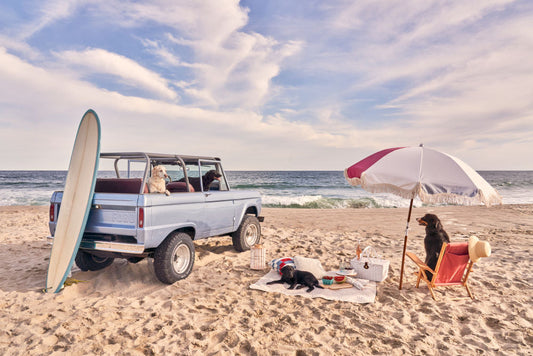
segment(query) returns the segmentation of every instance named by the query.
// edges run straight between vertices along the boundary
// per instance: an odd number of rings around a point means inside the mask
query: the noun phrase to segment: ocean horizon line
[[[225,171],[240,172],[344,172],[344,169],[336,170],[338,169],[322,169],[318,170],[298,169],[289,170],[277,169],[224,169]],[[0,172],[67,172],[69,169],[0,169]],[[483,169],[479,170],[473,169],[477,172],[533,172],[533,168],[531,169]],[[107,170],[100,170],[107,172],[114,171],[109,169]]]
[[[366,191],[359,186],[351,186],[344,177],[343,171],[335,170],[322,170],[318,171],[300,170],[226,170],[229,186],[236,190],[254,190],[260,193],[265,207],[328,208],[366,208],[389,207],[404,207],[409,203],[405,200],[392,194],[374,194]],[[54,191],[62,190],[68,170],[18,170],[12,171],[0,170],[0,205],[47,205]],[[503,204],[510,204],[533,203],[533,171],[479,171],[481,175],[499,192],[503,199]],[[99,177],[112,177],[116,174],[111,170],[99,170]],[[415,201],[416,206],[423,204]]]

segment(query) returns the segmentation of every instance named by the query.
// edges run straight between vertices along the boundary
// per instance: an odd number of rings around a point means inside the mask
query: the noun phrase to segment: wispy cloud
[[[367,92],[384,96],[372,109],[371,116],[382,115],[374,125],[376,137],[390,143],[395,138],[386,136],[387,128],[392,128],[407,140],[428,140],[442,147],[454,149],[454,144],[447,143],[462,141],[475,142],[487,149],[495,142],[523,141],[524,133],[505,137],[498,134],[503,128],[501,123],[521,118],[523,132],[530,134],[533,129],[532,105],[530,98],[533,91],[533,62],[525,60],[532,49],[533,29],[527,24],[531,22],[531,7],[522,13],[508,8],[515,1],[490,1],[474,3],[442,2],[438,3],[393,1],[378,3],[371,1],[358,1],[324,5],[327,14],[320,29],[323,40],[316,43],[309,42],[312,52],[318,60],[306,63],[307,71],[325,69],[350,86],[343,96],[367,97]],[[315,53],[328,50],[328,43],[338,43],[341,37],[345,39],[342,46],[335,49],[333,56],[321,57]],[[369,118],[354,119],[354,131],[358,122]],[[306,36],[317,35],[317,31]]]
[[[233,33],[244,26],[247,21],[247,10],[240,7],[238,0],[215,0],[193,1],[157,0],[145,2],[115,0],[102,1],[98,5],[98,9],[106,11],[104,13],[125,26],[136,27],[150,22],[174,28],[185,36],[194,40],[199,40],[210,38],[212,43],[216,46],[223,42]]]
[[[65,51],[56,53],[57,59],[62,63],[70,67],[76,68],[78,72],[82,72],[87,75],[104,74],[119,78],[124,84],[149,91],[164,99],[176,99],[178,94],[169,87],[167,80],[163,78],[158,74],[140,65],[136,62],[126,57],[100,49],[87,49],[83,51]]]
[[[46,1],[31,1],[27,3],[27,11],[32,14],[32,20],[19,26],[14,33],[17,39],[26,40],[36,33],[59,20],[70,17],[79,6],[85,2],[85,0],[71,0],[67,1],[63,0],[48,0]]]

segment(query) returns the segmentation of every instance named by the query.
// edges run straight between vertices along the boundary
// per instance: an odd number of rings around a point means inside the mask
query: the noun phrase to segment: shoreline
[[[337,208],[326,208],[286,207],[267,207],[263,206],[262,210],[288,210],[303,211],[310,210],[339,211],[346,210],[350,211],[353,210],[357,211],[368,210],[393,210],[403,209],[408,210],[408,207],[371,207],[351,208],[347,207]],[[506,203],[498,205],[494,205],[490,207],[486,207],[485,205],[439,205],[413,207],[413,209],[434,209],[457,208],[482,208],[491,209],[501,207],[508,207],[533,206],[533,203]],[[22,204],[0,205],[0,210],[6,208],[49,208],[49,203],[45,204],[38,204],[28,205]]]
[[[340,258],[353,258],[358,239],[363,246],[372,245],[391,263],[388,278],[378,285],[375,303],[357,304],[274,294],[253,290],[248,287],[268,272],[250,270],[250,252],[236,253],[228,236],[195,241],[196,259],[192,274],[186,279],[169,286],[159,283],[153,274],[153,268],[147,260],[134,264],[118,259],[108,268],[95,272],[72,271],[74,278],[84,281],[66,288],[58,294],[44,294],[39,291],[44,286],[50,250],[44,239],[48,234],[48,206],[0,206],[0,257],[5,267],[0,279],[0,323],[5,326],[0,332],[0,346],[9,354],[49,354],[62,351],[71,354],[104,353],[140,355],[153,353],[204,354],[212,353],[269,355],[360,354],[530,354],[533,341],[533,310],[530,254],[533,244],[533,204],[514,204],[490,207],[478,206],[413,207],[407,249],[422,257],[424,230],[414,219],[426,213],[437,213],[452,241],[462,240],[473,234],[492,244],[492,256],[476,263],[468,282],[476,300],[471,300],[463,287],[436,288],[437,301],[433,301],[426,286],[415,287],[414,264],[406,258],[403,290],[398,289],[400,265],[408,208],[330,209],[264,208],[263,241],[268,261],[274,258],[298,255],[319,259],[326,270],[337,268]]]

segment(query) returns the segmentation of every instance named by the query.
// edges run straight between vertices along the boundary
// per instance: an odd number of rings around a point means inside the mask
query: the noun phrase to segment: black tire
[[[239,227],[235,232],[231,234],[234,248],[239,252],[242,252],[250,249],[255,244],[259,243],[261,235],[261,227],[259,221],[256,216],[250,215],[245,215]]]
[[[95,271],[100,270],[107,267],[113,263],[114,258],[110,257],[109,258],[105,257],[99,257],[81,250],[79,250],[76,256],[75,261],[77,266],[83,271]]]
[[[156,276],[160,281],[166,284],[172,284],[179,280],[186,278],[191,272],[194,264],[195,254],[195,250],[193,242],[191,238],[187,233],[181,232],[175,232],[168,236],[155,251],[154,256],[154,268]]]

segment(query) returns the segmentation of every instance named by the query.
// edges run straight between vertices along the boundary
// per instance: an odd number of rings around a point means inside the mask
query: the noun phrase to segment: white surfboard
[[[72,153],[57,222],[50,258],[46,282],[46,292],[56,293],[61,290],[74,261],[84,232],[93,198],[100,153],[100,136],[101,132],[99,118],[93,110],[88,110],[84,115],[79,126]]]

